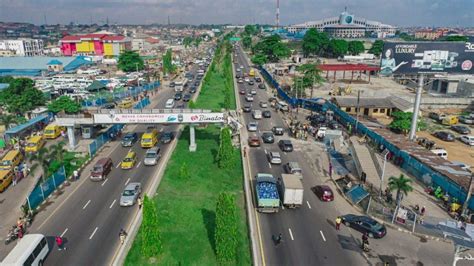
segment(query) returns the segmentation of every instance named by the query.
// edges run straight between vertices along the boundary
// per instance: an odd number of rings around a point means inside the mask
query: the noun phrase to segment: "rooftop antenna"
[[[47,20],[46,15],[45,13],[43,19],[44,17],[44,24],[47,25]]]
[[[168,28],[170,25],[170,18],[168,14]]]
[[[280,22],[279,13],[280,13],[279,6],[279,0],[277,0],[277,4],[276,15],[276,26],[278,30]]]

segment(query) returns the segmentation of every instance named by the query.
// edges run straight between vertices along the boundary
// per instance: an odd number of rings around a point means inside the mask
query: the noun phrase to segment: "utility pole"
[[[358,90],[357,93],[357,97],[356,114],[356,120],[355,129],[355,133],[357,133],[357,131],[359,120],[360,103],[360,96],[361,90]]]
[[[412,118],[410,131],[409,138],[410,141],[414,141],[416,133],[418,116],[421,103],[421,95],[423,90],[424,82],[424,75],[425,74],[421,73],[419,75],[418,84],[416,92],[416,96],[414,105],[414,109]]]
[[[277,0],[277,4],[276,15],[276,25],[278,31],[279,28],[280,21],[279,14],[280,16],[279,4],[279,0]]]

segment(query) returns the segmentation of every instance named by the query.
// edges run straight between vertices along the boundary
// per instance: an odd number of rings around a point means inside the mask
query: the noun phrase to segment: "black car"
[[[252,80],[251,79],[248,83],[248,85],[254,85],[254,81]]]
[[[170,82],[169,87],[173,88],[174,86],[175,88],[175,82]]]
[[[104,104],[103,108],[106,109],[114,109],[115,108],[115,104],[113,103],[108,103]]]
[[[121,144],[124,147],[129,147],[133,146],[133,145],[138,139],[138,134],[133,132],[131,132],[126,134],[122,137]]]
[[[375,220],[367,216],[363,216],[348,214],[341,217],[344,225],[351,227],[356,230],[362,233],[367,233],[370,238],[381,238],[385,236],[387,232],[385,226],[379,223]]]
[[[258,86],[259,89],[266,89],[265,85],[262,83],[261,82]]]
[[[328,122],[328,125],[330,129],[340,129],[340,125],[339,124],[337,121],[331,120],[333,121]]]
[[[280,140],[278,143],[279,148],[283,151],[286,152],[292,152],[293,150],[293,146],[290,140]]]
[[[260,83],[262,81],[260,77],[255,77],[255,81],[258,83]]]
[[[236,74],[235,78],[239,79],[241,77],[240,74]]]
[[[182,99],[184,102],[187,102],[191,100],[191,95],[189,94],[185,94]]]
[[[457,125],[453,125],[452,127],[451,125],[451,130],[455,131],[456,132],[461,134],[466,135],[471,133],[471,131],[467,126]]]
[[[451,142],[455,141],[455,139],[454,135],[448,132],[444,131],[438,131],[433,134],[434,136],[444,141]]]
[[[284,129],[285,128],[276,126],[272,128],[272,132],[276,135],[283,135],[284,133]]]
[[[195,92],[196,94],[197,88],[194,86],[192,86],[189,91],[189,92],[194,94]]]
[[[165,144],[169,143],[173,140],[174,136],[173,132],[166,132],[162,133],[160,141],[161,141],[161,143]]]
[[[244,110],[242,111],[247,113],[251,112],[251,105],[249,104],[245,104],[242,109]]]
[[[264,143],[274,143],[275,137],[274,139],[274,134],[271,132],[263,132],[261,136]]]
[[[266,110],[262,112],[262,116],[265,118],[271,118],[271,111],[267,110]]]
[[[177,92],[174,97],[174,100],[177,101],[181,100],[183,96],[181,92]]]
[[[195,87],[199,86],[200,82],[199,81],[195,81],[194,84],[194,86],[197,86]]]

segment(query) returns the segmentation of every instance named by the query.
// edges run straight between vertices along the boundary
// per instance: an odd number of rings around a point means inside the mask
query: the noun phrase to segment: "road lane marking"
[[[326,239],[322,231],[320,229],[320,233],[322,238],[325,243],[326,241]]]
[[[105,184],[108,180],[108,179],[109,178],[105,179],[106,180],[102,182],[101,186],[104,186]]]
[[[287,229],[289,230],[289,233],[292,241],[293,240],[294,242],[294,239],[291,228]]]
[[[266,149],[264,150],[265,154],[267,154],[267,150]]]
[[[270,163],[268,163],[270,170],[272,168]]]
[[[116,167],[117,168],[119,168],[121,164],[122,163],[118,163]]]
[[[84,210],[87,206],[88,206],[91,201],[90,199],[83,207]]]
[[[140,161],[137,166],[137,168],[140,167],[141,163],[141,161]]]
[[[308,200],[307,202],[308,208],[311,209],[311,206]]]
[[[60,236],[61,237],[63,237],[66,233],[68,230],[68,228],[66,228]]]
[[[98,227],[96,227],[94,231],[92,233],[89,238],[89,240],[91,240],[97,231],[98,229]]]
[[[111,209],[114,205],[116,201],[116,199],[114,199],[114,200],[110,206],[109,209]]]
[[[130,178],[128,178],[125,184],[125,186],[130,182]]]

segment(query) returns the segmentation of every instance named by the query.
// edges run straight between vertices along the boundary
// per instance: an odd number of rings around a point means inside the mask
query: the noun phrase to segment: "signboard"
[[[399,74],[415,74],[419,72],[441,72],[465,74],[474,74],[474,69],[473,65],[474,57],[474,43],[470,42],[401,42],[397,43],[385,42],[381,62],[381,69],[380,73],[384,75]]]
[[[121,113],[117,114],[111,113],[109,114],[94,114],[94,124],[126,124],[130,123],[135,124],[163,124],[194,123],[198,124],[203,123],[225,123],[224,113],[168,113],[146,114],[123,114]]]

